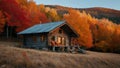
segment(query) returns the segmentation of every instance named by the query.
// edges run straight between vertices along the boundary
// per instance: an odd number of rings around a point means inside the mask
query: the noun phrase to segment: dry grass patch
[[[119,68],[120,66],[120,54],[107,53],[103,53],[93,52],[88,51],[87,54],[77,54],[65,53],[49,52],[36,50],[30,49],[25,49],[13,47],[7,46],[2,46],[4,45],[0,46],[0,68]]]

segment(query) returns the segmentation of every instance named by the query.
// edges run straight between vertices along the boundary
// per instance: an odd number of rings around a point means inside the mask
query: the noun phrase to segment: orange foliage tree
[[[79,11],[70,9],[69,12],[69,14],[65,14],[64,17],[65,20],[75,29],[80,36],[78,39],[79,43],[80,44],[85,46],[89,48],[90,47],[92,46],[92,36],[90,28],[88,23],[88,19],[86,18],[87,14],[85,12],[81,13]]]
[[[111,46],[110,50],[113,52],[115,52],[120,53],[120,25],[116,25],[114,32],[112,36],[112,41],[110,43],[110,48]]]
[[[42,23],[49,22],[49,21],[45,13],[42,12],[42,11],[44,7],[42,8],[41,8],[32,0],[26,1],[28,0],[17,0],[17,1],[21,6],[23,8],[27,11],[27,14],[30,20],[30,21],[29,25],[32,26],[36,24]],[[44,6],[44,5],[43,4],[43,6]]]
[[[91,27],[91,30],[93,35],[93,39],[94,43],[93,43],[95,48],[98,50],[104,51],[105,52],[109,52],[107,51],[112,52],[114,52],[120,50],[120,46],[119,43],[120,39],[120,35],[119,30],[120,30],[119,25],[115,24],[107,19],[97,19],[95,23],[94,24],[91,22],[89,23]]]

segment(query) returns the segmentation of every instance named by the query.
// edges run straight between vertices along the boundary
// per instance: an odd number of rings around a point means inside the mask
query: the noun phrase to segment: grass
[[[0,68],[120,68],[120,54],[107,53],[103,53],[87,51],[87,54],[79,54],[63,53],[51,52],[35,50],[31,49],[26,49],[14,47],[2,45],[0,43]]]

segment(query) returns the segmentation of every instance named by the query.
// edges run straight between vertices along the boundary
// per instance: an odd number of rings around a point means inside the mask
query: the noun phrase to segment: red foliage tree
[[[29,25],[29,18],[26,16],[28,16],[26,11],[24,11],[24,9],[20,7],[20,5],[15,1],[17,0],[0,0],[0,8],[2,11],[7,13],[10,17],[8,18],[10,18],[8,22],[7,20],[7,24],[10,26],[17,26],[18,30],[17,28],[17,31],[20,31],[28,27]]]

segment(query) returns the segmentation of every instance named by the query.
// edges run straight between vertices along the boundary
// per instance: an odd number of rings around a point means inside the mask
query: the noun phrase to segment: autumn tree
[[[110,43],[110,45],[111,49],[110,47],[111,52],[115,52],[120,53],[120,25],[115,25],[115,29],[113,35],[111,36],[112,40]]]
[[[62,20],[62,17],[58,14],[57,10],[49,7],[45,7],[44,9],[44,13],[45,12],[47,16],[50,21],[58,21]]]
[[[97,33],[98,37],[97,35],[96,38],[98,41],[104,40],[108,40],[109,42],[111,35],[114,33],[112,33],[114,30],[113,31],[114,27],[112,27],[112,24],[109,24],[111,23],[106,20],[102,19],[103,20],[99,20],[97,24],[96,23],[97,31],[98,35]]]
[[[65,20],[75,29],[80,36],[78,39],[79,43],[80,44],[85,46],[89,48],[90,47],[92,46],[92,36],[88,22],[87,18],[86,17],[87,14],[85,12],[81,13],[77,10],[71,10],[70,8],[69,13],[70,14],[65,14],[64,17]]]
[[[45,8],[47,8],[43,5],[45,4],[42,4],[38,5],[38,10],[39,8],[41,12],[45,12]]]
[[[119,31],[118,25],[113,23],[114,22],[107,20],[109,19],[102,18],[104,19],[99,19],[91,18],[91,20],[89,20],[90,27],[93,37],[93,45],[95,46],[92,46],[96,48],[95,49],[106,52],[114,52],[120,50],[119,42],[117,41],[120,41],[119,37],[120,39],[119,34],[120,36]]]
[[[45,13],[41,12],[41,10],[36,4],[33,0],[28,0],[30,1],[26,0],[8,0],[10,1],[6,0],[1,0],[0,3],[0,8],[3,12],[7,13],[8,16],[9,14],[9,20],[7,21],[6,22],[8,26],[16,26],[17,29],[15,30],[18,32],[27,28],[36,24],[42,23],[49,22],[49,21]]]
[[[46,15],[44,15],[46,14],[41,11],[42,9],[39,8],[39,5],[38,7],[34,1],[29,1],[28,8],[29,15],[31,22],[30,20],[31,23],[29,24],[33,25],[41,23],[49,22],[49,21]]]
[[[10,18],[8,22],[7,20],[6,22],[8,25],[9,26],[16,26],[17,28],[17,30],[15,31],[20,31],[28,27],[29,23],[29,18],[27,16],[27,12],[24,11],[24,9],[20,7],[20,5],[15,1],[17,0],[0,0],[0,8],[3,12],[7,13],[10,17],[8,18]]]

